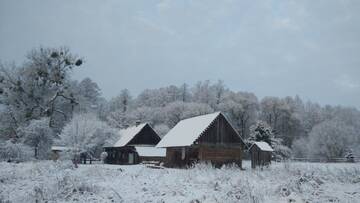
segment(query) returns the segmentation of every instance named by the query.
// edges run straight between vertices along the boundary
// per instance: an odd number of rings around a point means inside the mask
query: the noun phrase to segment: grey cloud
[[[14,60],[20,63],[28,50],[40,46],[69,46],[71,50],[86,58],[85,67],[75,71],[75,78],[91,77],[101,86],[106,97],[114,96],[123,88],[128,88],[134,93],[139,93],[142,89],[186,82],[192,84],[199,80],[210,79],[214,80],[221,79],[233,90],[251,91],[262,97],[267,95],[282,96],[298,94],[304,98],[309,99],[325,104],[340,104],[360,107],[360,92],[357,81],[360,75],[360,40],[360,2],[355,0],[301,1],[212,1],[117,1],[113,0],[99,1],[61,1],[21,0],[17,1],[1,0],[0,5],[0,59],[4,61]]]

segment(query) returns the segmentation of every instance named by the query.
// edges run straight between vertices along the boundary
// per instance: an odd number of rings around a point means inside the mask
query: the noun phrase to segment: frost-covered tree
[[[216,104],[217,99],[216,98],[216,93],[212,90],[214,90],[211,86],[211,82],[208,80],[204,81],[200,81],[194,86],[192,91],[193,93],[193,101],[199,103],[203,103],[207,104],[211,106],[215,106]]]
[[[305,131],[307,134],[310,133],[310,132],[314,126],[324,121],[325,119],[323,115],[323,111],[320,105],[316,103],[308,102],[305,104],[304,111],[305,109],[304,116],[304,121],[303,119],[304,124],[303,126]]]
[[[74,115],[72,119],[63,129],[59,137],[60,137],[59,143],[72,148],[74,156],[80,153],[85,153],[91,156],[97,156],[101,151],[101,147],[107,144],[111,144],[113,142],[118,138],[115,130],[99,119],[96,115],[89,113],[83,113]]]
[[[153,118],[152,113],[154,112],[154,108],[146,107],[139,107],[129,113],[128,118],[128,122],[131,126],[131,124],[135,124],[137,122],[151,122],[152,116]]]
[[[266,97],[262,99],[260,105],[261,109],[260,114],[260,119],[265,121],[271,126],[278,136],[284,140],[284,145],[291,146],[292,141],[296,138],[305,134],[303,124],[304,112],[301,106],[301,102],[298,97],[296,100],[291,97],[280,98],[274,97]]]
[[[110,103],[110,110],[113,111],[119,111],[124,113],[125,112],[129,110],[130,106],[132,103],[132,97],[129,90],[128,89],[125,89],[121,90],[120,94],[114,98],[111,99],[109,103]]]
[[[308,138],[306,137],[302,137],[293,141],[291,148],[292,148],[292,156],[296,158],[301,158],[310,157],[310,155],[309,151],[310,151]]]
[[[75,109],[76,112],[84,112],[82,113],[89,112],[95,112],[98,110],[100,103],[101,99],[101,91],[99,87],[96,82],[92,81],[90,78],[86,78],[84,79],[78,83],[76,81],[72,83],[71,87],[72,89],[73,94],[78,104]]]
[[[11,111],[14,110],[9,106],[5,106],[5,105],[1,108],[0,113],[0,140],[3,140],[14,139],[18,136],[16,134],[17,124],[13,119],[13,117],[11,117],[15,114]]]
[[[173,85],[169,86],[157,89],[147,89],[140,93],[137,98],[136,101],[136,106],[139,107],[143,106],[152,107],[163,107],[170,103],[177,101],[181,101],[183,99],[184,95],[183,89],[180,88]]]
[[[18,130],[18,134],[19,134],[24,144],[28,145],[34,149],[34,157],[37,159],[45,159],[49,158],[49,154],[54,138],[55,135],[53,130],[49,127],[48,122],[49,124],[49,119],[44,117],[38,120],[31,120],[29,124],[30,125],[28,125],[24,127],[20,127]]]
[[[315,126],[312,130],[309,135],[308,144],[309,154],[311,157],[328,158],[340,158],[344,157],[347,151],[352,148],[358,148],[359,144],[356,139],[357,135],[357,131],[353,127],[346,124],[341,120],[337,119],[333,119],[331,120],[327,120]]]
[[[187,103],[178,101],[168,104],[164,109],[164,114],[166,115],[165,122],[169,127],[173,127],[174,126],[181,120],[188,118],[205,114],[211,113],[214,111],[209,105],[205,104],[190,102],[192,103]]]
[[[22,66],[8,65],[0,64],[0,83],[1,103],[9,107],[11,115],[10,116],[15,126],[21,126],[23,123],[33,119],[39,119],[42,117],[49,117],[49,125],[57,129],[61,128],[63,123],[68,119],[71,114],[72,107],[77,103],[70,89],[69,80],[69,74],[71,70],[78,66],[82,65],[83,61],[74,55],[66,48],[40,48],[29,52],[25,61]]]
[[[81,96],[82,95],[90,101],[92,101],[92,103],[96,103],[97,99],[101,96],[101,91],[97,83],[93,81],[89,78],[85,78],[80,82],[78,86],[80,91]]]
[[[154,128],[155,132],[157,132],[157,133],[160,137],[164,137],[167,132],[169,132],[170,128],[165,124],[158,124],[160,125],[155,125]]]
[[[289,158],[291,155],[291,150],[283,144],[283,140],[280,138],[275,136],[272,129],[267,123],[262,121],[258,121],[258,122],[250,127],[250,136],[248,140],[248,146],[250,146],[253,142],[257,142],[261,141],[266,142],[274,149],[274,155],[275,159],[280,159]]]
[[[182,84],[180,88],[181,100],[183,102],[187,102],[191,101],[191,96],[192,98],[191,92],[190,94],[188,86],[185,82],[183,85]]]
[[[283,140],[285,145],[290,147],[293,141],[293,140],[301,136],[304,136],[305,133],[303,125],[303,118],[304,118],[303,114],[304,112],[301,105],[301,101],[300,98],[295,99],[291,97],[286,97],[282,99],[282,103],[283,105],[281,113],[278,124],[276,129],[278,134]]]
[[[258,121],[258,122],[250,127],[250,136],[248,140],[251,142],[257,142],[262,141],[266,142],[270,145],[272,145],[272,139],[274,136],[272,128],[265,122],[261,121]]]
[[[211,86],[211,88],[215,95],[215,106],[219,105],[222,101],[223,100],[226,93],[228,91],[226,87],[225,86],[224,82],[221,80],[218,81],[218,82]]]
[[[248,138],[249,134],[249,127],[255,123],[257,115],[258,103],[257,97],[253,93],[241,92],[236,93],[232,92],[228,92],[221,103],[218,105],[218,109],[222,111],[231,119],[235,126],[235,127],[239,129],[240,135],[244,138]]]
[[[126,112],[122,112],[122,110],[116,110],[118,111],[110,112],[109,111],[109,115],[106,118],[107,123],[112,127],[115,128],[120,128],[120,129],[130,125],[130,123],[128,115]]]
[[[28,161],[32,159],[34,155],[33,154],[33,148],[32,150],[29,146],[22,143],[18,143],[14,142],[11,140],[7,140],[6,142],[0,143],[0,161],[10,161],[8,162],[17,161]]]

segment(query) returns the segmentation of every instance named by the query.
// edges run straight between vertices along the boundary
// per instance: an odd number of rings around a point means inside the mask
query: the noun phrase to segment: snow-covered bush
[[[42,118],[42,119],[30,121],[30,124],[24,127],[22,127],[18,129],[18,133],[21,137],[24,144],[28,145],[34,149],[34,154],[35,158],[43,159],[47,159],[49,158],[49,154],[53,141],[54,137],[54,133],[53,131],[49,126],[49,119],[47,118]]]
[[[272,129],[267,123],[262,121],[258,121],[258,122],[250,127],[250,136],[248,140],[246,141],[249,143],[248,146],[251,146],[251,143],[261,141],[267,142],[274,150],[273,155],[276,160],[281,160],[285,159],[290,158],[291,154],[291,149],[284,145],[283,144],[283,140],[280,138],[275,136]]]
[[[356,143],[357,134],[355,130],[352,126],[347,125],[339,119],[331,119],[333,120],[328,120],[321,123],[315,126],[309,134],[308,144],[309,146],[309,152],[310,156],[314,157],[325,158],[343,158],[348,150],[353,147],[357,148],[359,143]]]
[[[99,156],[102,150],[102,146],[112,144],[119,138],[117,137],[116,130],[107,125],[106,123],[98,119],[96,115],[87,113],[85,114],[79,114],[75,115],[72,119],[64,128],[61,133],[59,142],[63,145],[70,148],[73,154],[85,153],[91,156]]]
[[[9,140],[4,143],[4,144],[0,146],[0,160],[3,161],[27,161],[32,159],[33,157],[34,152],[33,151],[30,147],[21,143],[14,143],[10,140]]]
[[[298,158],[310,157],[309,156],[309,150],[308,139],[306,138],[302,138],[295,140],[292,145],[292,156]]]
[[[262,141],[267,142],[270,146],[272,143],[271,139],[274,137],[274,136],[272,128],[265,122],[261,121],[257,121],[255,125],[250,126],[250,136],[248,140],[252,142]]]

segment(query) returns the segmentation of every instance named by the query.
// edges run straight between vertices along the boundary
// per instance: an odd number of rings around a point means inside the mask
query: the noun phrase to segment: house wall
[[[184,167],[188,166],[197,161],[198,161],[198,150],[197,148],[187,147],[182,148],[180,147],[170,147],[172,148],[167,148],[166,151],[165,166],[170,167]],[[183,149],[185,151],[185,155],[183,158]]]
[[[220,114],[209,127],[195,142],[195,143],[200,144],[212,144],[228,146],[229,145],[242,145],[243,143],[237,132],[236,132],[222,114]]]
[[[144,127],[128,144],[129,145],[156,145],[161,139],[153,129],[147,124]]]
[[[270,164],[271,162],[271,152],[265,151],[261,151],[255,144],[251,149],[251,164],[252,168],[256,168],[258,166],[262,167]]]
[[[166,153],[165,166],[170,167],[184,167],[189,166],[197,162],[210,162],[216,166],[220,166],[224,164],[234,163],[239,165],[241,168],[242,164],[242,151],[241,147],[237,146],[217,146],[197,145],[199,146],[185,147],[183,148],[179,147],[167,148]],[[183,156],[183,149],[185,152],[185,156]]]
[[[109,147],[105,148],[105,150],[108,154],[107,159],[106,157],[105,163],[110,164],[138,164],[140,161],[140,159],[134,147],[131,147],[128,146],[124,147]],[[129,161],[129,157],[131,153],[134,158],[133,159],[133,163],[130,163]]]
[[[220,146],[200,146],[199,149],[199,160],[202,161],[209,161],[214,164],[217,165],[221,165],[230,163],[234,163],[239,165],[241,168],[242,164],[242,148],[240,147]]]
[[[165,157],[157,157],[153,156],[149,157],[150,156],[144,157],[145,156],[140,156],[140,162],[149,161],[163,162],[165,161]]]

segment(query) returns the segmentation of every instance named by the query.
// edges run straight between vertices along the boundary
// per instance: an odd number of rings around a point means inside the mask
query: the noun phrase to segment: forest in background
[[[155,89],[146,89],[137,95],[132,95],[130,91],[124,87],[113,87],[119,89],[119,94],[108,100],[102,96],[101,89],[98,84],[89,78],[78,81],[71,79],[72,70],[86,65],[81,57],[71,53],[68,48],[43,48],[35,49],[29,52],[25,61],[20,66],[13,63],[0,63],[0,158],[5,159],[12,158],[20,160],[27,160],[31,158],[44,159],[48,158],[50,147],[55,144],[76,147],[82,151],[97,154],[103,146],[110,144],[117,139],[117,130],[129,126],[134,125],[136,121],[149,122],[162,137],[180,120],[217,111],[222,111],[244,139],[250,141],[262,136],[270,136],[279,146],[275,147],[277,151],[282,151],[283,157],[313,157],[326,158],[343,157],[350,153],[356,155],[360,154],[360,113],[358,109],[351,107],[323,105],[309,101],[304,101],[298,96],[278,97],[270,96],[259,99],[253,92],[233,91],[226,86],[226,81],[200,81],[191,86],[185,83],[179,86],[171,85]]]

